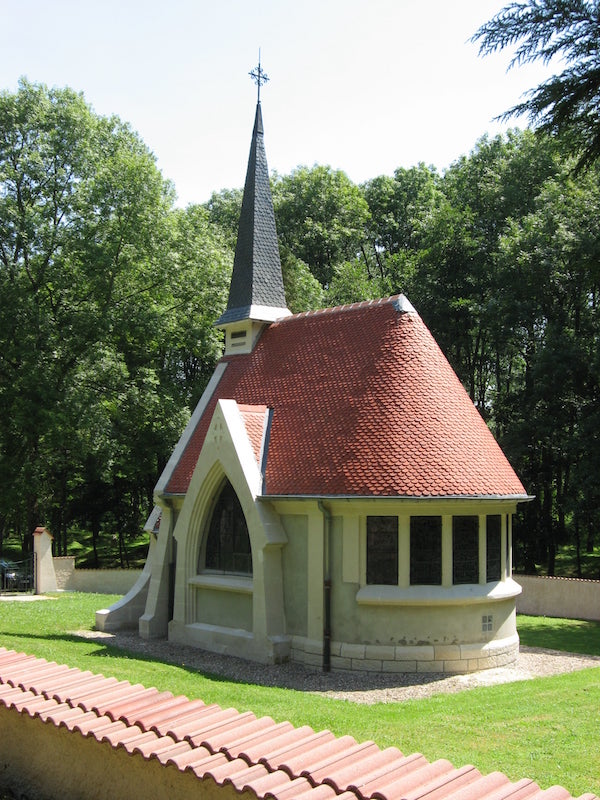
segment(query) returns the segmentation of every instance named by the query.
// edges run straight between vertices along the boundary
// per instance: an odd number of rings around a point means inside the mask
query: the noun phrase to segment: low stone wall
[[[535,616],[545,616],[596,621],[600,621],[600,581],[557,577],[513,575],[514,580],[522,586],[522,592],[517,598],[517,612]]]
[[[75,568],[75,558],[70,556],[63,557],[52,557],[56,579],[57,589],[62,591],[67,590],[68,585],[72,578]]]
[[[119,594],[124,595],[130,590],[142,574],[142,569],[75,569],[75,557],[53,557],[57,588],[60,591],[74,591],[88,593]]]
[[[396,646],[353,644],[331,641],[331,668],[337,671],[363,671],[393,673],[425,673],[438,672],[464,674],[480,670],[510,665],[517,659],[519,648],[518,635],[504,639],[480,644],[454,645]],[[322,641],[312,641],[304,637],[293,636],[291,659],[306,666],[317,667],[321,665],[323,657]]]

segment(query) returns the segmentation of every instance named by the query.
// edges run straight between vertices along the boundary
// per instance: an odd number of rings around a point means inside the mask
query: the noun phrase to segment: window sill
[[[479,585],[464,584],[449,587],[435,586],[413,586],[406,588],[387,585],[370,585],[362,587],[357,593],[356,600],[359,605],[446,606],[476,604],[509,599],[515,597],[521,593],[521,587],[511,578],[506,581],[502,581]]]
[[[253,594],[253,581],[252,577],[248,577],[230,574],[199,574],[189,579],[188,584],[198,588],[206,588],[215,590],[249,594]]]

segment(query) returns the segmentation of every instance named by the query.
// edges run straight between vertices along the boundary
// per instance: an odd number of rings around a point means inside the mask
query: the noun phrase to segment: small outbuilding
[[[97,625],[112,630],[145,592],[145,611],[138,622],[143,637],[168,636],[169,640],[267,663],[288,660],[334,669],[466,672],[513,662],[518,652],[515,600],[521,589],[511,576],[511,519],[518,503],[528,499],[524,488],[420,316],[403,295],[292,316],[286,306],[264,144],[260,101],[257,106],[228,305],[216,324],[225,332],[225,353],[154,490],[161,524],[152,538],[144,580],[116,607],[98,614]]]

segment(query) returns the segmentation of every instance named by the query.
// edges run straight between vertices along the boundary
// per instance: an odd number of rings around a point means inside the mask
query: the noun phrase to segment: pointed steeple
[[[281,317],[291,315],[286,305],[275,221],[264,142],[261,107],[259,99],[257,105],[241,211],[232,277],[227,308],[215,324],[219,328],[241,327],[233,324],[248,321],[259,323],[270,323]]]

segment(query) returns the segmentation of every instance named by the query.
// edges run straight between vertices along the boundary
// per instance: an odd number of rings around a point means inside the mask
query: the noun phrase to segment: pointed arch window
[[[252,575],[252,555],[249,534],[244,514],[239,500],[231,484],[227,481],[220,493],[216,502],[209,525],[206,542],[204,562],[204,569],[243,575]]]

